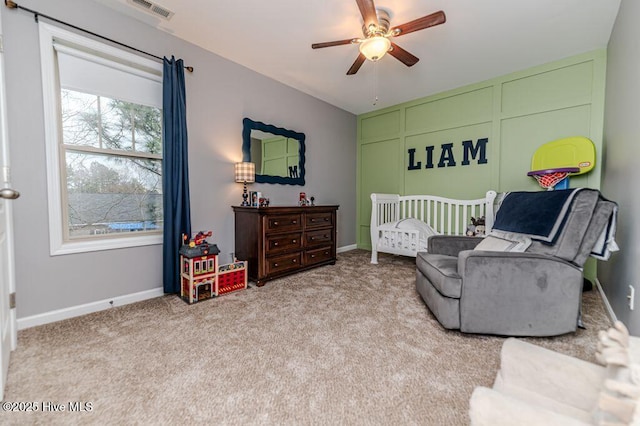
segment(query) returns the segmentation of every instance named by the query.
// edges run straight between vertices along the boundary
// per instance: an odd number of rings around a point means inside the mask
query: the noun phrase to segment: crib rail
[[[400,198],[398,205],[398,220],[409,218],[414,218],[422,221],[428,224],[439,234],[444,235],[463,235],[471,222],[471,218],[487,217],[490,216],[487,211],[488,207],[486,198],[470,200],[458,200],[432,196],[428,197],[422,196],[404,196]]]
[[[428,224],[439,234],[446,235],[462,235],[470,223],[472,217],[477,218],[485,215],[487,232],[491,229],[493,222],[493,205],[496,195],[495,191],[488,191],[485,198],[469,200],[459,200],[436,196],[422,195],[399,196],[398,194],[371,194],[372,206],[371,229],[376,228],[385,223],[394,222],[402,219],[413,218],[420,220]]]
[[[377,254],[376,250],[380,237],[379,227],[383,224],[409,218],[415,218],[428,224],[439,235],[464,235],[472,217],[477,218],[485,216],[486,232],[491,230],[494,218],[494,203],[497,193],[491,190],[486,193],[485,198],[469,200],[461,200],[429,195],[417,195],[401,196],[397,194],[371,194],[372,205],[371,222],[372,262],[376,264],[377,260]],[[406,254],[407,250],[415,254],[415,249],[405,249],[401,251],[392,251],[398,254]],[[375,256],[376,262],[373,262]]]

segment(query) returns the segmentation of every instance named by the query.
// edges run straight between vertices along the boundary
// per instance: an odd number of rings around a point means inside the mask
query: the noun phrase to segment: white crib
[[[426,195],[419,195],[401,196],[397,194],[371,194],[372,206],[370,233],[372,248],[371,263],[376,264],[378,252],[388,253],[415,257],[418,251],[427,251],[427,236],[419,227],[402,229],[389,225],[405,219],[416,219],[428,225],[436,235],[465,235],[468,226],[471,222],[471,217],[478,218],[485,215],[487,233],[491,230],[494,218],[494,203],[497,193],[490,189],[484,198],[469,200],[462,200]]]

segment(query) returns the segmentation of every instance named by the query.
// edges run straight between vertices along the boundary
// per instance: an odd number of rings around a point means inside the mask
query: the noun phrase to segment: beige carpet
[[[427,309],[414,288],[414,259],[381,255],[379,266],[369,264],[369,252],[357,250],[339,255],[339,263],[268,283],[263,288],[252,288],[189,306],[175,296],[167,296],[19,332],[18,349],[12,355],[5,401],[45,401],[66,405],[70,402],[91,402],[91,412],[0,413],[1,424],[169,424],[192,423],[215,424],[380,424],[468,425],[468,398],[476,385],[490,386],[497,371],[502,338],[444,331]],[[528,339],[538,344],[592,361],[597,332],[610,324],[597,291],[584,293],[584,321],[588,329],[556,338]]]

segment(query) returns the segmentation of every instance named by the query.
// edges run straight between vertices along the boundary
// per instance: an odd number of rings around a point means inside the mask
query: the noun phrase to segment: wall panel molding
[[[527,177],[532,154],[541,144],[569,136],[586,136],[596,144],[596,166],[590,174],[572,179],[572,185],[600,188],[606,51],[601,49],[463,87],[358,116],[357,223],[357,243],[359,248],[370,248],[369,224],[371,192],[387,192],[395,187],[401,195],[427,193],[457,198],[480,198],[489,188],[497,191],[522,190],[534,190],[539,187],[533,178]],[[486,148],[487,164],[474,163],[462,165],[462,141],[476,141],[482,138],[489,138]],[[442,144],[453,144],[452,152],[456,159],[454,167],[450,167],[454,162],[440,163],[441,167],[427,167],[425,150],[433,149],[433,161],[437,162]],[[365,148],[370,143],[386,141],[385,147],[374,152]],[[409,150],[413,150],[413,162],[409,168]],[[389,182],[393,175],[397,177],[395,182]],[[421,160],[421,169],[416,167]]]

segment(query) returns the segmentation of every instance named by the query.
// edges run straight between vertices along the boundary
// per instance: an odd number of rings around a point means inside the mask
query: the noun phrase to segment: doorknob
[[[9,188],[2,188],[4,189],[0,189],[0,198],[9,199],[15,199],[19,198],[20,194],[19,192]]]

